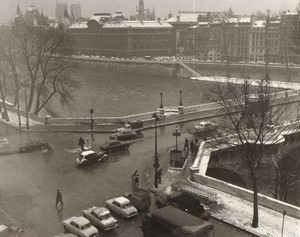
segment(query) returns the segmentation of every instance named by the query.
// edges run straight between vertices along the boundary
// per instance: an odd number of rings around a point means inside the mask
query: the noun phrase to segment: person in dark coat
[[[62,195],[59,189],[57,189],[56,202],[56,208],[59,202],[60,204],[61,202],[61,206],[63,206]]]
[[[192,155],[194,152],[194,143],[193,139],[190,143],[190,148]]]
[[[189,142],[187,138],[185,138],[184,148],[184,152],[186,149],[189,150]]]
[[[136,189],[138,189],[139,183],[139,177],[137,173],[134,178],[135,186]]]
[[[80,145],[82,152],[84,149],[85,142],[84,139],[82,137],[80,137],[79,142],[79,147]]]
[[[161,184],[162,168],[161,168],[157,171],[158,183]]]

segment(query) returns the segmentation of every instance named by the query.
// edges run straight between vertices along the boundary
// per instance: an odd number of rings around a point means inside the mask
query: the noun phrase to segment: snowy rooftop
[[[178,20],[178,16],[180,22],[197,22],[199,14],[200,15],[206,16],[208,12],[187,12],[181,11],[183,12],[180,12],[175,16],[172,17],[167,20],[167,22],[172,22],[170,23],[177,22]],[[210,12],[211,15],[221,14],[223,13],[215,12]]]
[[[252,26],[253,27],[265,27],[266,23],[266,21],[264,20],[258,20],[254,22]]]
[[[123,21],[121,22],[108,22],[104,24],[103,28],[174,28],[170,24],[166,22],[148,21],[142,21],[144,22],[136,21]]]
[[[75,22],[77,23],[73,23],[73,24],[68,27],[70,28],[88,28],[87,22]]]
[[[242,17],[244,18],[239,19],[238,23],[250,23],[251,22],[251,18],[249,17]]]

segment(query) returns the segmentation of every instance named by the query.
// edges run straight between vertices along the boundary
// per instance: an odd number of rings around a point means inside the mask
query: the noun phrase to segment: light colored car
[[[119,198],[114,198],[106,201],[106,204],[107,208],[119,215],[123,218],[130,218],[138,214],[138,213],[137,209],[133,206],[132,205],[128,199],[124,197],[117,197]]]
[[[107,208],[103,207],[92,207],[86,210],[83,210],[83,214],[94,226],[106,231],[109,230],[116,228],[118,225],[118,221],[113,217],[112,217],[110,212]]]
[[[89,220],[84,217],[70,217],[62,222],[64,226],[65,231],[76,235],[82,237],[99,237],[99,234],[97,229],[91,224]]]
[[[197,132],[204,132],[213,131],[217,129],[217,124],[214,123],[210,121],[200,121],[198,125],[194,126],[194,128],[196,131]]]

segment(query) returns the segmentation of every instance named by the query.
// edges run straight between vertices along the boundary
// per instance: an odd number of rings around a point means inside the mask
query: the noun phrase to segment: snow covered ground
[[[253,206],[251,202],[247,201],[225,193],[215,190],[214,190],[217,194],[217,200],[218,204],[222,204],[223,208],[211,214],[215,217],[240,228],[246,230],[259,236],[268,237],[281,237],[283,218],[283,214],[263,207],[259,206],[259,228],[252,228],[251,224],[252,220]],[[288,237],[300,237],[300,220],[286,215],[284,218],[283,236]]]

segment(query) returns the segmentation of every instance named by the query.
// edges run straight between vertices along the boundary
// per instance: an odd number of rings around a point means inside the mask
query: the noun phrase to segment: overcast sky
[[[294,11],[299,0],[144,0],[145,8],[150,8],[151,12],[154,6],[157,17],[165,18],[169,12],[175,14],[180,10],[212,11],[221,11],[228,10],[230,6],[235,14],[251,14],[260,11],[264,12],[267,8],[273,12],[277,12],[280,10],[284,10],[289,9],[290,11]],[[139,0],[57,0],[59,2],[73,3],[80,2],[82,9],[82,15],[88,17],[92,15],[96,12],[104,12],[113,13],[118,10],[122,11],[128,16],[134,13]],[[4,0],[0,0],[0,23],[7,22],[15,16],[17,3],[19,2],[22,12],[24,13],[26,9],[31,3],[40,9],[43,9],[44,14],[50,16],[55,16],[55,6],[56,0]]]

